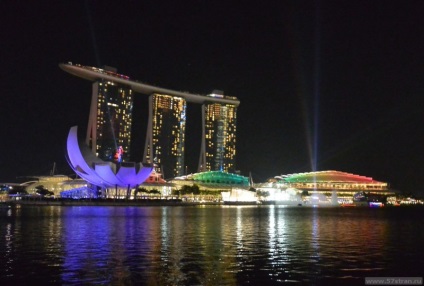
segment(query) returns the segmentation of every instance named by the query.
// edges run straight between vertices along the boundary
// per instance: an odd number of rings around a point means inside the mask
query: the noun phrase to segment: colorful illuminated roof
[[[248,178],[240,175],[229,173],[218,171],[211,171],[207,172],[203,172],[199,173],[193,175],[193,180],[202,182],[203,183],[229,184],[236,184],[241,185],[248,186],[249,184]]]
[[[248,178],[240,175],[219,171],[206,171],[208,172],[203,172],[175,178],[175,179],[180,180],[192,180],[204,184],[226,184],[230,185],[249,186],[249,182]]]
[[[362,176],[354,174],[337,171],[330,170],[328,171],[323,171],[303,173],[299,173],[279,176],[277,176],[274,178],[290,183],[311,183],[315,182],[318,183],[322,182],[353,183],[366,183],[368,184],[373,183],[378,184],[383,182],[376,181],[369,177]]]
[[[93,154],[87,145],[79,145],[77,137],[77,126],[73,126],[69,132],[67,142],[67,157],[70,167],[82,178],[93,185],[106,188],[118,186],[121,187],[134,187],[144,182],[149,176],[153,169],[153,167],[148,167],[144,166],[140,163],[123,163],[118,165],[114,163],[103,161]]]

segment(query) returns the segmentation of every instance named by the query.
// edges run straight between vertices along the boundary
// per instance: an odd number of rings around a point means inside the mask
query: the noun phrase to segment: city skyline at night
[[[419,174],[424,160],[423,144],[424,140],[422,97],[424,93],[423,67],[424,55],[422,1],[306,1],[266,1],[257,5],[224,1],[202,2],[188,0],[186,6],[171,2],[87,2],[30,2],[2,1],[0,6],[6,15],[0,19],[2,38],[6,40],[0,47],[3,59],[0,71],[2,103],[0,107],[2,122],[0,126],[2,157],[0,167],[0,182],[21,180],[24,176],[48,175],[55,163],[57,173],[66,175],[73,174],[64,157],[67,132],[71,126],[79,126],[81,136],[85,136],[90,113],[92,82],[70,76],[58,68],[58,63],[70,61],[94,67],[112,66],[122,73],[156,86],[176,91],[207,95],[214,90],[223,90],[224,94],[237,96],[241,103],[237,111],[236,134],[237,168],[244,177],[251,173],[254,181],[259,182],[276,175],[326,170],[334,170],[365,175],[389,183],[395,190],[424,194]],[[199,164],[202,128],[201,121],[202,111],[200,103],[189,102],[187,106],[186,138],[184,163],[188,173],[197,172]],[[130,154],[137,163],[142,161],[146,136],[148,96],[134,96],[132,126],[144,134],[131,134]],[[158,90],[158,94],[168,95],[168,91]]]

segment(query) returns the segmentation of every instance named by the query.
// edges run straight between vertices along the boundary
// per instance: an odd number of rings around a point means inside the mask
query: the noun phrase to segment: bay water
[[[422,277],[424,273],[424,208],[417,207],[367,208],[317,208],[274,206],[166,206],[144,207],[58,206],[17,206],[0,208],[0,285],[284,285],[364,285],[365,277]]]

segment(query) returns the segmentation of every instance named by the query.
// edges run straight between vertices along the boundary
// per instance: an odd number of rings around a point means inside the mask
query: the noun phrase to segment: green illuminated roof
[[[229,173],[218,171],[208,171],[210,172],[205,172],[193,174],[193,180],[196,181],[203,183],[212,184],[220,184],[237,185],[248,186],[249,182],[248,178],[240,175]]]
[[[369,177],[362,176],[344,172],[336,171],[330,170],[332,171],[323,171],[304,173],[291,174],[287,175],[277,176],[276,179],[282,180],[289,183],[307,183],[318,182],[316,183],[325,182],[330,182],[353,183],[381,183],[383,182],[376,181]]]

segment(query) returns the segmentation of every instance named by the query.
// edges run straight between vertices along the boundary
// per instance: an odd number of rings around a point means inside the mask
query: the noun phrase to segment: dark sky
[[[1,0],[0,5],[0,91],[1,141],[0,181],[14,181],[17,177],[29,175],[47,175],[56,161],[58,173],[71,174],[65,159],[65,140],[70,127],[78,124],[81,136],[85,135],[91,94],[91,83],[62,71],[57,64],[70,61],[89,66],[114,66],[122,73],[140,81],[171,89],[206,94],[215,89],[223,90],[225,94],[238,97],[241,102],[238,112],[238,146],[237,165],[243,175],[251,173],[256,183],[277,175],[318,170],[337,170],[372,177],[377,180],[389,182],[394,189],[409,192],[424,192],[421,181],[424,171],[424,111],[422,98],[424,94],[424,1],[292,1],[233,1],[35,1]],[[187,159],[188,171],[195,172],[200,148],[200,106],[188,104]],[[141,159],[144,146],[145,126],[147,119],[147,96],[138,94],[135,102],[133,155],[136,162]]]

